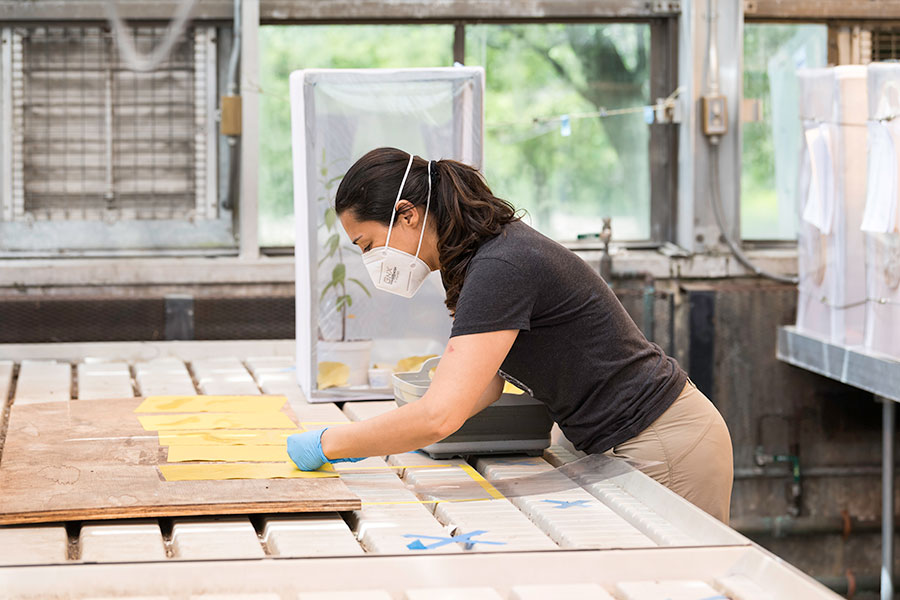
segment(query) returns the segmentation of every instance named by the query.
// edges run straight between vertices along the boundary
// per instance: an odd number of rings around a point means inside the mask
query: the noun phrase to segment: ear
[[[405,199],[400,199],[397,203],[396,207],[398,216],[398,221],[410,227],[417,227],[419,220],[419,210],[409,201]]]

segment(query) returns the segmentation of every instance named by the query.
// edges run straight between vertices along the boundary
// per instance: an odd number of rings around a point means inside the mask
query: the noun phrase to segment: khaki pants
[[[663,414],[641,433],[608,451],[606,455],[661,462],[644,470],[646,474],[726,524],[729,520],[730,504],[733,479],[733,458],[731,440],[726,424],[716,408],[692,382],[688,381],[678,398]]]

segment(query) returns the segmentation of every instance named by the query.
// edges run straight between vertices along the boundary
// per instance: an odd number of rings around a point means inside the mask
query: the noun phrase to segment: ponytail
[[[463,286],[467,268],[481,243],[499,234],[505,225],[516,220],[515,209],[506,201],[495,197],[480,173],[472,167],[456,161],[447,159],[436,162],[439,200],[435,210],[438,227],[438,245],[442,279],[446,292],[446,304],[451,314],[455,314],[456,305]]]

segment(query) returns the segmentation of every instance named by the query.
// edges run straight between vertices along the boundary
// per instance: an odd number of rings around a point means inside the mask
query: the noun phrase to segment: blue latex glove
[[[311,431],[290,435],[287,439],[287,451],[289,456],[298,468],[305,471],[313,471],[318,469],[326,463],[357,462],[364,459],[356,458],[327,459],[322,449],[321,438],[326,429]]]

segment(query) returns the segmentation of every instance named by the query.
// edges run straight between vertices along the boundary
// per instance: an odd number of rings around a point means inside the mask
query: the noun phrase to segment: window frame
[[[466,24],[498,23],[648,23],[651,27],[651,99],[668,96],[678,80],[679,23],[683,18],[680,1],[610,0],[604,2],[574,3],[568,0],[542,0],[526,3],[486,3],[480,0],[461,0],[451,3],[433,3],[426,0],[398,3],[381,0],[363,0],[350,6],[344,2],[324,3],[318,0],[259,0],[242,4],[243,29],[241,76],[244,80],[258,80],[258,29],[260,25],[295,24],[452,24],[456,26],[453,45],[454,58],[463,58]],[[254,260],[262,254],[283,255],[290,247],[264,248],[258,242],[258,195],[256,191],[258,159],[258,135],[252,131],[258,124],[258,97],[244,88],[243,138],[238,146],[247,150],[236,175],[240,182],[231,219],[232,248],[174,251],[175,254],[238,254],[241,260]],[[678,123],[651,125],[650,162],[651,182],[650,239],[626,244],[636,248],[655,248],[675,240],[679,211],[678,184]],[[74,6],[68,2],[22,4],[19,0],[0,0],[4,18],[0,25],[10,27],[26,23],[65,22],[82,23],[103,21],[106,16],[106,0],[85,0]],[[227,39],[234,16],[232,4],[217,0],[199,0],[195,12],[195,25],[219,26],[219,40]],[[152,3],[127,4],[121,7],[122,18],[142,22],[167,22],[179,4],[178,0],[162,0]],[[100,252],[106,256],[145,254],[160,254],[159,249]],[[220,42],[218,71],[221,78],[226,45]],[[580,249],[596,248],[599,244],[580,242],[571,245]],[[219,160],[217,181],[221,190],[224,165]],[[217,148],[222,150],[222,135]]]
[[[843,32],[852,35],[854,28],[870,31],[892,25],[900,29],[900,4],[892,2],[858,4],[841,0],[818,0],[814,2],[801,2],[787,3],[776,0],[755,0],[744,3],[743,24],[816,24],[825,25],[828,30],[827,64],[848,64],[841,55],[839,38]],[[756,239],[742,240],[742,246],[752,249],[783,248],[796,248],[796,240]],[[743,74],[743,57],[741,70]],[[738,205],[742,201],[739,196]]]
[[[669,96],[678,85],[678,13],[662,16],[613,18],[609,17],[552,17],[427,19],[414,20],[408,19],[334,18],[321,19],[293,18],[289,15],[282,15],[277,19],[262,12],[259,25],[316,25],[391,25],[454,24],[453,61],[465,64],[466,27],[472,25],[555,24],[584,24],[631,23],[648,25],[650,29],[650,62],[649,66],[650,102]],[[678,210],[678,123],[655,123],[649,125],[648,154],[650,181],[650,238],[639,240],[617,240],[617,244],[629,248],[657,248],[676,240]],[[573,249],[588,250],[602,247],[599,242],[560,240],[565,245]],[[282,254],[288,246],[260,246],[264,254]],[[638,4],[631,2],[619,2],[633,6]]]
[[[832,62],[833,39],[832,41],[833,27],[829,22],[821,19],[805,18],[790,19],[786,18],[758,18],[753,14],[745,13],[742,28],[749,24],[756,25],[827,25],[827,49],[828,65]],[[766,238],[744,238],[742,233],[739,241],[744,248],[761,250],[773,249],[795,248],[797,243],[796,236],[792,239]],[[740,215],[743,201],[742,188],[739,184],[736,214]],[[740,114],[737,121],[741,131],[741,148],[743,145],[743,133],[744,123]],[[741,76],[743,79],[744,69],[744,56],[742,47],[741,52]],[[741,100],[743,101],[744,90],[742,85]],[[742,169],[738,175],[743,176]]]
[[[2,166],[0,173],[0,254],[15,256],[58,256],[59,252],[111,256],[151,251],[157,252],[180,251],[187,253],[205,247],[210,255],[233,252],[236,245],[231,211],[219,206],[217,150],[218,141],[217,104],[220,84],[217,63],[221,60],[216,27],[203,21],[192,24],[188,31],[192,52],[198,61],[193,66],[194,78],[191,85],[203,94],[195,99],[193,118],[188,121],[197,127],[196,115],[202,104],[205,114],[202,147],[195,148],[194,160],[197,167],[192,184],[199,186],[192,194],[197,213],[195,219],[175,218],[146,219],[124,217],[111,224],[104,219],[80,219],[38,220],[25,211],[24,202],[22,120],[20,103],[25,99],[14,91],[13,56],[18,27],[48,27],[46,20],[33,23],[0,23],[0,36],[4,42],[0,67],[0,84],[2,93],[0,131]],[[92,21],[66,21],[61,26],[76,28],[103,27],[103,23]],[[154,21],[140,21],[141,26],[154,27],[159,25]]]

